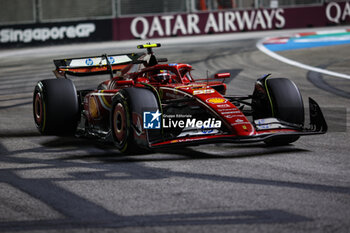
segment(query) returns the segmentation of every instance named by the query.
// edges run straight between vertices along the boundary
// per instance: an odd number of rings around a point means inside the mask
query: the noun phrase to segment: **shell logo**
[[[227,101],[226,99],[218,97],[213,97],[215,98],[210,98],[206,100],[207,103],[218,104],[226,103]]]

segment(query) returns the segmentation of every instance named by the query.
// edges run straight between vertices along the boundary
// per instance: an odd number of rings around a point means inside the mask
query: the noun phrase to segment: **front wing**
[[[323,134],[327,132],[328,128],[326,121],[322,112],[319,106],[313,99],[309,98],[309,109],[310,123],[309,128],[303,127],[292,127],[292,124],[285,123],[289,126],[289,128],[271,129],[259,130],[255,134],[248,136],[239,136],[230,134],[212,135],[205,135],[188,137],[176,138],[170,140],[162,141],[155,142],[150,144],[150,148],[166,148],[176,146],[192,146],[201,144],[222,143],[249,143],[260,142],[269,140],[274,139],[282,139],[286,137],[297,136],[303,136],[312,135]]]

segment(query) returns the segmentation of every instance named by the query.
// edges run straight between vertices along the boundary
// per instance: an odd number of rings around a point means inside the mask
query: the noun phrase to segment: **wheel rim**
[[[41,94],[38,92],[36,95],[34,103],[34,114],[35,120],[38,125],[41,125],[43,118],[43,108]]]
[[[122,104],[120,103],[118,103],[114,110],[113,119],[113,125],[114,133],[118,142],[121,144],[125,140],[126,136],[126,125],[125,110]]]

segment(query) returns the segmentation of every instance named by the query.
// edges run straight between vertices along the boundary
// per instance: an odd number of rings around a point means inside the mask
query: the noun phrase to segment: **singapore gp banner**
[[[147,16],[143,16],[120,18],[114,20],[113,36],[113,40],[143,39],[160,37],[185,36],[221,33],[225,33],[266,30],[327,26],[343,24],[350,22],[350,2],[331,2],[324,5],[319,6],[288,8],[260,9],[225,11],[198,13],[178,14]]]
[[[90,20],[88,21],[81,21],[53,23],[31,24],[0,26],[0,47],[30,46],[56,44],[71,43],[83,42],[104,41],[112,40],[112,20]]]

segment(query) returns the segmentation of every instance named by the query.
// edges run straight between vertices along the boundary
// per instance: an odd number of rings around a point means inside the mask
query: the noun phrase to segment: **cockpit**
[[[193,79],[190,72],[191,72],[192,67],[190,65],[184,64],[166,64],[162,65],[156,65],[152,67],[149,67],[143,70],[143,71],[139,77],[149,81],[150,83],[159,84],[186,84],[192,81]]]

